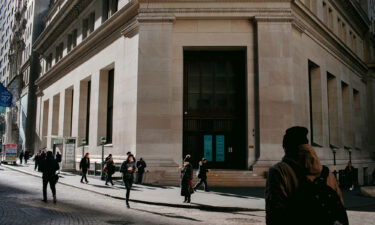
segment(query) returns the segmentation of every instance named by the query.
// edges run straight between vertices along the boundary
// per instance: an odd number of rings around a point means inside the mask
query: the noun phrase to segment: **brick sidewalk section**
[[[216,211],[263,211],[265,208],[265,202],[264,198],[254,197],[246,195],[233,194],[221,192],[204,192],[199,190],[192,195],[192,203],[188,204],[183,203],[183,198],[180,194],[180,188],[171,186],[158,186],[140,185],[134,184],[130,195],[131,201],[146,204],[185,208],[194,208],[203,210]],[[80,183],[81,176],[73,173],[61,172],[60,175],[59,184],[65,185],[73,187],[118,199],[125,199],[125,189],[121,181],[115,181],[115,186],[106,186],[104,181],[101,180],[97,177],[88,176],[89,184],[84,184]],[[33,164],[23,165],[1,165],[5,167],[20,172],[39,177],[41,177],[41,173],[33,170],[34,166]],[[59,187],[57,184],[57,191]]]

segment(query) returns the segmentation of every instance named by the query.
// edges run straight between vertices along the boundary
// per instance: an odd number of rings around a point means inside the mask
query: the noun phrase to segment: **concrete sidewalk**
[[[140,203],[172,207],[191,208],[214,211],[257,211],[265,209],[265,203],[264,198],[260,197],[260,194],[254,194],[254,196],[250,196],[249,194],[234,194],[223,191],[213,191],[209,192],[199,191],[199,190],[192,195],[192,203],[189,204],[183,203],[183,198],[180,194],[180,188],[171,186],[158,186],[140,185],[134,184],[130,195],[131,201]],[[64,172],[60,174],[59,184],[70,186],[114,198],[121,199],[125,199],[125,189],[121,181],[115,181],[115,186],[106,186],[98,177],[88,176],[89,184],[84,184],[80,183],[80,175]],[[3,165],[4,167],[24,173],[39,177],[43,174],[34,170],[34,164],[22,165]]]

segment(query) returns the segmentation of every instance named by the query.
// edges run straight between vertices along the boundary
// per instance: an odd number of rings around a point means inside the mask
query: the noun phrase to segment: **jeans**
[[[47,187],[48,183],[50,184],[50,188],[52,192],[54,198],[55,196],[56,198],[56,189],[55,187],[56,183],[54,182],[52,177],[44,177],[43,180],[43,200],[47,200]]]
[[[195,185],[194,189],[195,189],[199,188],[204,182],[204,190],[207,191],[208,191],[207,178],[200,178],[199,182]]]
[[[87,174],[88,170],[86,169],[82,169],[82,174],[81,181],[82,183],[84,178],[86,182],[88,182],[87,178]]]
[[[112,180],[112,174],[108,174],[107,172],[106,182],[105,183],[106,185],[109,181],[113,186],[114,184]]]

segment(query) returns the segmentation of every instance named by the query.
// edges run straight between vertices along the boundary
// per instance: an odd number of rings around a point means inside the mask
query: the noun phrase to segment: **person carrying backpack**
[[[284,136],[283,145],[285,155],[281,161],[269,169],[265,193],[266,197],[266,221],[267,225],[277,225],[286,224],[295,225],[299,224],[310,225],[345,225],[349,224],[341,192],[338,186],[334,175],[330,173],[327,167],[321,165],[318,157],[314,150],[308,143],[307,135],[309,131],[304,127],[292,127],[287,130]]]

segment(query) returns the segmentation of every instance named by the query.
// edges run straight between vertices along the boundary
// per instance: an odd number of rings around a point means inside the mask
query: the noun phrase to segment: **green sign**
[[[55,138],[53,142],[55,145],[58,145],[63,143],[63,139],[61,138]]]
[[[106,142],[106,137],[101,137],[100,140],[101,144],[105,144],[107,141]]]

